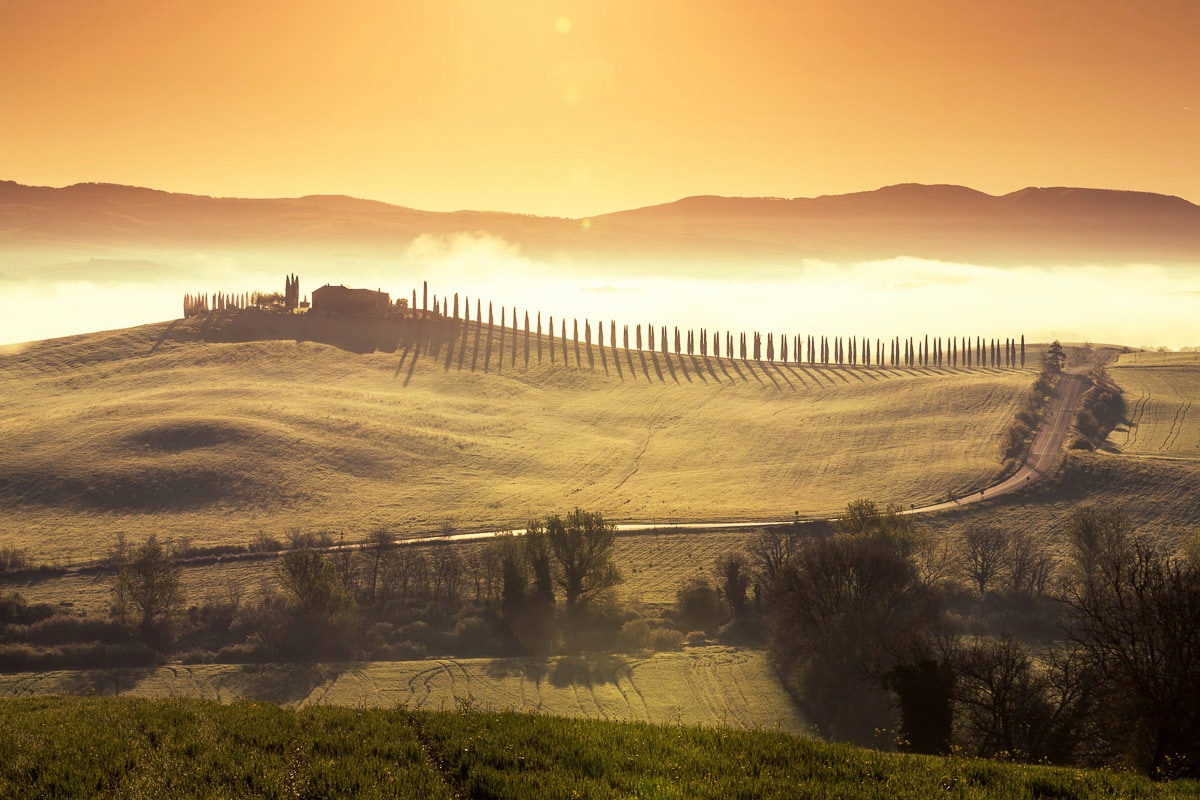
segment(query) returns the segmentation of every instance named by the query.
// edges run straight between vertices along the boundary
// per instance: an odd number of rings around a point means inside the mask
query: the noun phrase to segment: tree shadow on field
[[[788,388],[795,392],[795,386],[788,377],[784,366],[777,362],[766,362],[764,369],[769,375],[772,371],[777,375],[786,383]]]
[[[589,656],[563,656],[552,664],[549,674],[549,680],[552,686],[559,688],[574,686],[602,684],[616,684],[618,675],[628,670],[628,661],[620,656],[608,654],[598,654]]]
[[[809,384],[804,378],[800,371],[790,364],[784,364],[780,366],[781,372],[785,370],[798,380],[805,389],[809,388]]]
[[[147,355],[153,354],[164,342],[172,333],[181,320],[176,319],[171,322],[163,331],[159,338],[150,349]]]
[[[664,376],[656,352],[651,352],[650,355],[651,362],[653,363],[657,376],[660,382],[665,383]]]
[[[157,672],[158,667],[121,667],[106,669],[75,670],[61,673],[55,687],[55,694],[61,694],[91,696],[118,696],[134,690],[137,686]]]
[[[238,670],[222,674],[212,684],[222,698],[233,697],[269,702],[282,705],[301,702],[310,696],[314,690],[321,686],[330,687],[347,669],[342,665],[312,664],[273,664],[267,665],[245,664]]]
[[[747,370],[761,385],[765,387],[765,383],[759,375],[753,364],[749,359],[743,362]],[[772,377],[772,381],[777,389],[779,388],[778,383]],[[766,377],[770,378],[770,374]]]

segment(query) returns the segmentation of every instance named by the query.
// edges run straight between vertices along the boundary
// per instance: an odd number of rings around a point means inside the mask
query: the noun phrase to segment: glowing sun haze
[[[897,182],[958,183],[999,194],[1030,185],[1073,185],[1148,190],[1200,200],[1200,47],[1200,4],[1192,0],[1041,0],[832,3],[827,0],[554,0],[366,0],[337,4],[299,0],[136,2],[129,0],[16,0],[0,4],[1,177],[41,186],[103,181],[222,196],[286,196],[339,192],[437,211],[472,207],[578,217],[701,194],[805,196],[862,190]]]

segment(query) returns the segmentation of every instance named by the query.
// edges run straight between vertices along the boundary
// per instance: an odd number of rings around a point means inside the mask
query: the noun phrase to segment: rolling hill
[[[66,562],[99,558],[119,533],[151,530],[198,545],[247,544],[259,529],[279,537],[289,529],[338,531],[355,540],[382,526],[401,534],[521,527],[531,518],[580,506],[626,521],[770,519],[831,515],[859,496],[903,504],[927,502],[982,487],[1000,471],[997,436],[1009,422],[1031,378],[1023,371],[824,367],[583,348],[546,350],[539,364],[536,342],[527,355],[483,325],[416,333],[383,323],[247,314],[224,314],[36,343],[0,355],[0,508],[0,534],[42,559]]]

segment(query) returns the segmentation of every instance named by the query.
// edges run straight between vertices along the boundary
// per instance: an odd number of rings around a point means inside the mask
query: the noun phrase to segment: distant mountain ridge
[[[1028,188],[998,196],[957,185],[900,184],[852,194],[789,198],[694,196],[669,203],[599,215],[588,220],[476,211],[433,212],[335,194],[269,199],[221,198],[102,183],[85,183],[59,188],[29,186],[0,180],[0,249],[60,248],[99,257],[125,256],[129,248],[263,248],[394,254],[423,234],[484,233],[504,238],[536,258],[566,257],[575,262],[655,260],[665,262],[749,260],[785,263],[807,258],[846,262],[906,256],[987,264],[1101,263],[1200,263],[1200,207],[1180,197],[1143,192],[1064,187]]]

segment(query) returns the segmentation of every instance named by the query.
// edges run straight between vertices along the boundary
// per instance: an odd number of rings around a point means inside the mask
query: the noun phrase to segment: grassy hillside
[[[1123,391],[1127,407],[1128,424],[1120,426],[1108,437],[1108,444],[1122,454],[1194,461],[1200,463],[1200,409],[1192,409],[1193,400],[1200,399],[1200,353],[1157,353],[1143,352],[1122,355],[1109,369],[1109,373]]]
[[[608,655],[538,659],[445,659],[407,662],[376,662],[345,665],[175,665],[151,669],[68,671],[0,675],[0,697],[66,694],[124,695],[147,698],[188,697],[222,701],[259,700],[303,706],[313,705],[452,710],[467,704],[483,710],[533,712],[564,716],[804,732],[807,728],[761,651],[719,647],[698,647],[681,652],[639,656]]]
[[[246,544],[259,529],[278,536],[289,529],[334,530],[356,539],[381,526],[405,533],[522,526],[529,518],[578,505],[620,520],[771,518],[833,514],[851,499],[867,496],[882,502],[921,503],[982,485],[998,471],[996,436],[1008,423],[1030,376],[1020,371],[813,367],[570,347],[528,351],[514,352],[512,331],[446,328],[417,331],[383,323],[216,314],[202,318],[37,343],[0,355],[0,536],[41,559],[68,562],[99,557],[121,531],[136,539],[151,530],[198,545]]]
[[[47,698],[0,701],[0,795],[8,797],[247,797],[548,798],[579,797],[730,798],[931,798],[1173,798],[1197,795],[1196,782],[1155,783],[1126,774],[879,753],[777,733],[565,719],[536,715],[403,712],[322,707],[298,710],[263,704],[222,705],[195,700],[149,701],[126,698]]]

